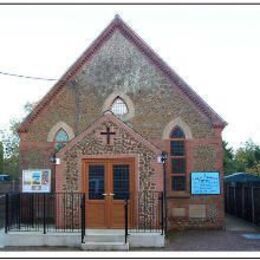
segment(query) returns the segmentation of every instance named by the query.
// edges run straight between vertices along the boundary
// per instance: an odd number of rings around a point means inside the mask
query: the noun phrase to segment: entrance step
[[[84,241],[81,245],[82,250],[104,251],[108,251],[109,250],[114,251],[118,250],[119,251],[125,251],[129,250],[129,242],[125,243],[125,239],[124,232],[123,230],[109,230],[101,229],[99,230],[86,230],[86,235],[85,233]]]
[[[105,233],[103,234],[89,234],[85,235],[84,242],[123,242],[125,240],[125,236],[120,234],[111,234]]]
[[[89,251],[87,250],[100,251],[128,251],[129,249],[129,243],[119,242],[91,242],[89,241],[81,244],[81,249],[84,250]]]

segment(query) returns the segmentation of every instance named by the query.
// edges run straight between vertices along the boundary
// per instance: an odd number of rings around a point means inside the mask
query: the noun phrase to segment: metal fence
[[[53,194],[49,193],[9,193],[5,195],[5,228],[6,232],[11,231],[40,231],[45,234],[48,232],[80,232],[82,222],[81,217],[82,193],[57,193]]]
[[[36,232],[41,232],[44,234],[52,232],[74,232],[81,233],[81,240],[83,241],[86,234],[86,228],[88,228],[86,221],[86,200],[90,197],[83,193],[8,193],[0,195],[0,226],[4,227],[7,234],[9,231]],[[159,232],[164,233],[164,215],[163,192],[147,191],[149,192],[139,192],[134,195],[135,207],[131,207],[131,196],[128,194],[124,199],[123,227],[125,231],[125,242],[130,231],[133,232]],[[131,216],[135,216],[133,221],[134,225],[129,225]]]
[[[237,184],[225,183],[225,211],[228,213],[244,219],[260,226],[260,186],[257,186],[245,184],[241,184],[235,183]]]
[[[161,232],[163,235],[164,229],[164,220],[164,213],[163,196],[163,192],[149,191],[145,192],[138,192],[137,195],[137,199],[136,220],[136,224],[133,229],[132,227],[130,232]]]

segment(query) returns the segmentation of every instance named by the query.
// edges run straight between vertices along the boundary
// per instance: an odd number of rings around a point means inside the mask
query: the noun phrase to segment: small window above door
[[[115,115],[120,116],[126,115],[128,112],[128,108],[126,104],[123,99],[122,99],[119,97],[117,97],[112,104],[111,109],[111,110]]]
[[[63,147],[64,147],[69,140],[69,137],[66,131],[62,128],[58,130],[55,136],[55,150],[58,151]]]

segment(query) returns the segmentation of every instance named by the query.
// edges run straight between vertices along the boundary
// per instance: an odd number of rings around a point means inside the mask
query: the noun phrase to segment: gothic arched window
[[[55,147],[56,151],[60,150],[69,140],[69,136],[66,131],[62,128],[58,130],[56,134],[54,139],[55,143]]]
[[[113,102],[111,107],[111,111],[116,115],[118,116],[122,116],[128,113],[128,108],[126,104],[123,99],[122,99],[119,97],[117,97]]]
[[[170,175],[171,173],[171,186],[173,191],[185,191],[186,189],[186,162],[185,141],[185,135],[182,129],[178,126],[177,126],[171,131],[170,138],[170,154],[171,170]]]
[[[185,135],[182,129],[178,126],[176,126],[172,131],[170,135],[171,138],[185,138]]]

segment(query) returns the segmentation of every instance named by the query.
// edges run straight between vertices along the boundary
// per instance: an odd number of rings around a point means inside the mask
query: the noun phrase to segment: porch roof
[[[146,139],[125,123],[117,117],[110,111],[105,111],[101,117],[99,118],[94,122],[80,134],[74,138],[55,155],[58,157],[62,157],[66,152],[67,151],[77,144],[77,143],[90,134],[97,128],[102,124],[106,122],[111,122],[118,126],[120,128],[122,128],[130,135],[135,139],[141,143],[154,153],[159,155],[162,151],[155,145],[151,142]]]

